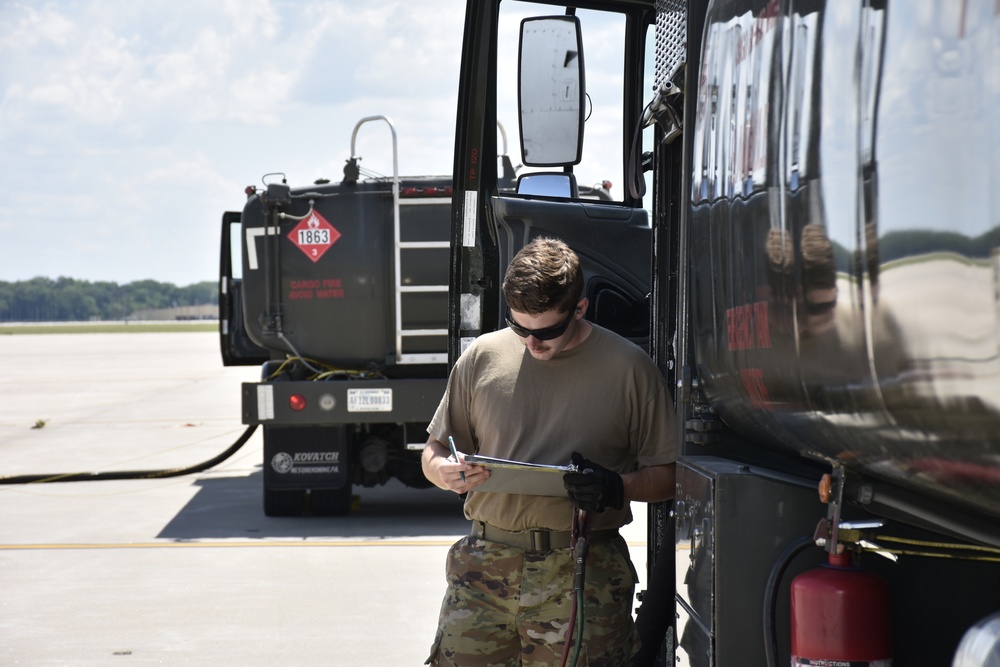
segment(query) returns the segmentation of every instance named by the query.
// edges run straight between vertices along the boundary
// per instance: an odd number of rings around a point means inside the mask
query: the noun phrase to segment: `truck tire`
[[[305,498],[306,492],[302,490],[277,490],[265,488],[263,494],[265,515],[278,517],[299,516],[303,514],[305,506]]]
[[[318,516],[345,516],[350,513],[353,502],[352,486],[349,482],[340,489],[315,491],[311,491],[311,504],[312,514]]]

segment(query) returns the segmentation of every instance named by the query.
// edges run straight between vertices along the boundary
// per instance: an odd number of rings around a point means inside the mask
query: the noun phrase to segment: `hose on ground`
[[[28,484],[83,481],[98,481],[136,479],[155,479],[175,477],[201,472],[215,466],[229,458],[247,442],[258,426],[251,424],[231,446],[217,456],[203,462],[188,467],[154,470],[97,472],[56,473],[50,474],[31,474],[0,477],[0,485]]]

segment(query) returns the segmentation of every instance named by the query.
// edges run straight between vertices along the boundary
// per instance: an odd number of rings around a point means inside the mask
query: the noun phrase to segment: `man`
[[[584,639],[577,662],[581,665],[624,665],[638,648],[631,615],[636,574],[619,528],[632,520],[629,501],[657,502],[673,497],[676,444],[674,421],[662,376],[646,353],[628,341],[582,318],[587,307],[579,258],[562,241],[539,238],[523,248],[508,266],[502,289],[508,308],[508,328],[480,336],[461,356],[452,371],[446,393],[428,429],[430,436],[421,461],[426,477],[441,488],[467,494],[464,513],[473,523],[473,534],[458,541],[448,553],[447,568],[448,589],[443,602],[437,634],[428,664],[468,667],[476,665],[559,665],[567,640],[573,593],[573,555],[569,546],[575,506],[587,511],[591,534],[585,577]],[[483,467],[465,463],[466,453],[546,464],[577,463],[584,472],[565,475],[566,496],[539,496],[475,491],[490,475]],[[451,435],[459,449],[457,462],[446,444]]]

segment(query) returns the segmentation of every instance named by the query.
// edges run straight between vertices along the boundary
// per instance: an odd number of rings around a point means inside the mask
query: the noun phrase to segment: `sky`
[[[351,151],[351,134],[358,119],[386,115],[396,127],[400,175],[451,173],[464,0],[78,0],[22,1],[0,0],[0,269],[0,281],[27,280],[37,276],[123,283],[147,279],[183,286],[217,279],[222,212],[242,210],[247,185],[261,185],[264,174],[282,171],[291,185],[304,185],[322,177],[338,181]],[[392,174],[391,132],[381,120],[361,127],[355,147],[365,169]]]

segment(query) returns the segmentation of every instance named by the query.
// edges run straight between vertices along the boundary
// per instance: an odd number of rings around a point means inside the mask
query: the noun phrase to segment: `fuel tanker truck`
[[[396,128],[386,116],[370,116],[358,121],[351,136],[351,151],[341,182],[323,181],[292,187],[282,174],[267,175],[262,187],[248,186],[243,210],[223,214],[220,290],[220,341],[225,365],[261,365],[261,381],[242,383],[242,421],[263,430],[263,504],[266,515],[345,515],[352,509],[353,487],[374,487],[395,479],[415,488],[429,487],[418,460],[426,439],[426,427],[444,391],[447,366],[449,227],[452,184],[450,176],[399,177]],[[361,128],[387,125],[392,138],[392,176],[381,176],[363,167],[356,149]]]
[[[461,66],[452,199],[448,354],[451,363],[477,335],[504,326],[500,280],[511,255],[536,235],[559,235],[579,253],[585,269],[589,319],[611,327],[648,349],[671,389],[680,447],[674,502],[650,505],[647,565],[636,618],[643,643],[635,664],[735,667],[766,665],[980,666],[1000,664],[1000,4],[993,0],[580,0],[569,3],[468,0]],[[522,169],[513,192],[500,188],[494,122],[508,113],[516,114]],[[585,199],[579,189],[598,174],[615,176],[609,199]]]

